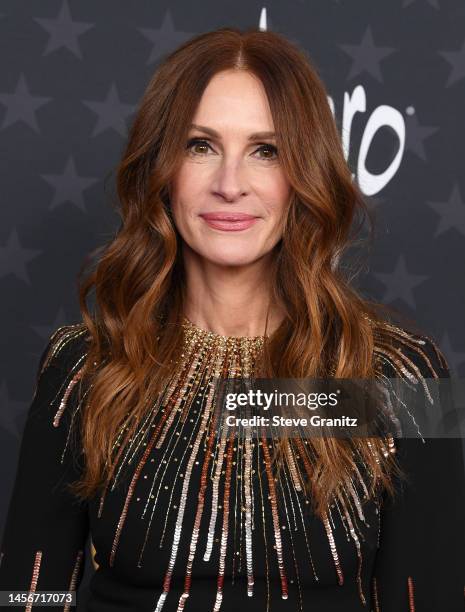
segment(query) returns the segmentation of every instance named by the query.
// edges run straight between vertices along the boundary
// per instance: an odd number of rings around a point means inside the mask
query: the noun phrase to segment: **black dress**
[[[14,488],[9,508],[0,555],[0,590],[76,591],[82,579],[87,538],[90,531],[97,568],[90,581],[89,612],[131,612],[187,610],[255,611],[376,612],[463,612],[465,575],[465,485],[461,439],[397,439],[396,446],[400,463],[411,479],[402,485],[394,502],[382,498],[357,505],[333,504],[326,523],[312,514],[311,507],[299,488],[292,457],[278,482],[266,470],[267,449],[258,443],[250,446],[229,440],[209,447],[205,421],[205,389],[200,385],[192,403],[180,405],[164,423],[164,437],[160,438],[163,410],[154,413],[125,461],[114,486],[88,503],[77,503],[65,485],[78,479],[84,461],[70,449],[75,448],[81,406],[76,399],[75,388],[80,365],[86,353],[85,329],[79,325],[61,327],[53,334],[41,358],[36,390],[25,426]],[[423,377],[448,377],[447,366],[433,341],[392,327],[397,347],[393,352],[378,349],[386,377],[399,375],[401,366]],[[197,359],[197,368],[204,354],[201,350]],[[64,606],[49,609],[70,609]]]

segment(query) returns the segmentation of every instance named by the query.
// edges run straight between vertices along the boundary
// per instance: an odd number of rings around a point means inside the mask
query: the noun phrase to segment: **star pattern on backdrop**
[[[440,55],[445,58],[452,68],[448,79],[446,83],[446,88],[453,84],[465,77],[465,38],[459,51],[439,51]]]
[[[141,27],[138,28],[139,32],[153,45],[147,63],[148,65],[160,59],[160,57],[167,54],[195,35],[193,32],[186,32],[176,29],[169,9],[167,9],[164,15],[160,29],[156,29]]]
[[[25,75],[21,72],[17,84],[13,93],[0,93],[0,103],[6,107],[6,113],[3,119],[0,129],[4,129],[13,125],[18,122],[22,122],[32,128],[35,132],[40,133],[40,129],[38,123],[36,115],[37,110],[49,102],[52,98],[43,96],[32,95],[28,86]]]
[[[439,127],[421,125],[415,112],[413,114],[405,116],[406,132],[405,151],[409,151],[424,161],[428,160],[426,155],[424,141],[438,131]]]
[[[452,188],[451,195],[447,201],[433,202],[426,202],[440,217],[439,224],[437,225],[434,237],[438,236],[449,230],[454,229],[456,230],[465,236],[465,203],[461,197],[458,183],[455,183]]]
[[[59,205],[69,201],[75,204],[81,211],[86,212],[83,194],[84,190],[98,182],[98,178],[85,177],[78,175],[75,164],[72,156],[70,156],[61,174],[41,174],[42,178],[54,189],[54,196],[48,208],[53,209]]]
[[[379,82],[383,82],[380,64],[381,61],[398,50],[394,48],[375,45],[370,26],[367,26],[360,43],[358,45],[354,44],[338,44],[339,47],[352,58],[352,64],[347,79],[348,80],[365,73],[369,74]]]
[[[430,277],[422,274],[415,274],[408,272],[404,256],[400,255],[397,260],[394,270],[390,273],[374,273],[374,276],[385,285],[385,292],[382,297],[383,303],[390,303],[396,300],[400,300],[406,303],[410,308],[415,309],[416,305],[413,289],[425,282]]]
[[[94,137],[107,130],[111,129],[117,132],[123,138],[127,137],[127,129],[126,118],[132,114],[137,109],[135,105],[122,102],[117,91],[116,84],[112,83],[104,100],[102,102],[85,100],[83,102],[92,112],[96,114],[98,119],[91,136]]]
[[[82,59],[82,53],[80,47],[78,37],[83,34],[95,26],[95,24],[83,22],[73,21],[67,0],[63,0],[60,10],[56,18],[40,18],[36,17],[34,20],[50,35],[45,49],[42,55],[47,55],[53,51],[63,48],[67,49],[74,54],[77,58]]]
[[[0,245],[0,280],[9,274],[13,274],[18,279],[26,283],[32,285],[27,270],[27,264],[41,254],[42,250],[32,249],[28,249],[22,246],[16,229],[12,229],[4,245]]]

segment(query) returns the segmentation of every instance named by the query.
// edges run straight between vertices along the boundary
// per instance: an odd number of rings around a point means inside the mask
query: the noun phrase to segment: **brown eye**
[[[186,149],[191,151],[195,154],[199,154],[202,155],[206,153],[207,149],[211,148],[209,144],[206,140],[200,139],[190,139],[186,145]],[[205,150],[202,151],[196,150],[197,147],[201,147]]]
[[[262,158],[268,161],[272,161],[276,159],[277,157],[277,148],[274,146],[269,144],[265,144],[260,147],[257,151],[261,151],[266,153],[266,155]]]

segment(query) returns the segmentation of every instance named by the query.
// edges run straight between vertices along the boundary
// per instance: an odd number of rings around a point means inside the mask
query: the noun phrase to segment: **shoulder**
[[[87,351],[87,345],[89,338],[89,333],[87,327],[82,323],[77,323],[59,327],[51,334],[41,355],[38,370],[38,378],[47,370],[51,368],[57,368],[61,369],[70,365],[78,359],[82,359],[85,355]]]
[[[450,376],[449,367],[445,357],[434,338],[418,330],[414,331],[387,321],[382,321],[374,327],[374,350],[377,369],[382,371],[387,377],[445,378]]]
[[[412,329],[384,321],[375,332],[375,354],[377,377],[382,381],[387,392],[386,414],[394,415],[394,426],[398,428],[396,436],[396,447],[408,447],[418,441],[409,438],[420,438],[423,444],[427,438],[430,447],[433,439],[460,437],[460,424],[453,396],[450,371],[446,358],[434,338],[417,329]]]
[[[82,406],[80,399],[82,375],[84,362],[87,352],[87,328],[82,324],[60,326],[52,332],[46,342],[40,358],[36,376],[35,387],[24,424],[20,449],[20,465],[18,473],[22,488],[27,487],[31,481],[46,483],[47,488],[53,485],[54,492],[81,470],[82,464],[81,422]]]
[[[62,390],[66,383],[74,378],[76,383],[80,375],[87,353],[87,349],[90,336],[88,329],[82,322],[58,327],[49,337],[42,351],[37,369],[33,399],[38,395],[50,395],[58,386]]]

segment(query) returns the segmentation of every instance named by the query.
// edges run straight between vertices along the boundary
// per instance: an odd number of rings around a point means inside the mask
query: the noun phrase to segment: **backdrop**
[[[448,358],[453,375],[465,376],[464,289],[465,231],[464,178],[465,140],[463,110],[465,87],[465,5],[462,0],[291,0],[262,3],[251,0],[190,2],[153,0],[96,2],[88,0],[42,0],[38,2],[3,0],[0,5],[0,89],[1,189],[0,259],[2,368],[0,382],[0,466],[2,482],[0,527],[2,531],[15,471],[20,439],[31,397],[39,357],[51,332],[59,326],[80,320],[75,276],[87,253],[110,238],[119,224],[112,209],[114,174],[134,112],[151,74],[164,55],[195,34],[225,26],[257,26],[282,33],[308,51],[325,83],[352,172],[378,213],[377,233],[364,276],[358,282],[366,294],[405,313],[438,342]],[[85,594],[92,565],[88,559],[81,592]]]

